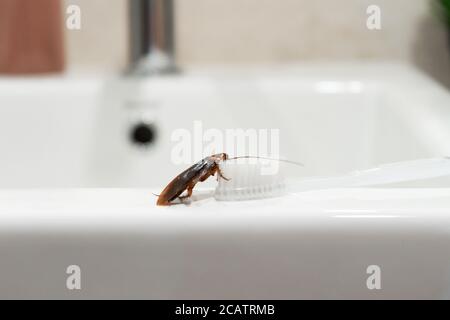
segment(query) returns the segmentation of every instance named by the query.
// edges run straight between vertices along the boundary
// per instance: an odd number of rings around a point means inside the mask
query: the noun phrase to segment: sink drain
[[[130,139],[133,145],[142,147],[142,146],[146,147],[150,146],[155,143],[157,134],[156,129],[154,125],[142,122],[136,124],[131,128],[130,133]]]

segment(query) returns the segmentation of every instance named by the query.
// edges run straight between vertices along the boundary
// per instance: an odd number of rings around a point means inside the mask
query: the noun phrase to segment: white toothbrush
[[[341,176],[321,177],[307,178],[287,185],[282,174],[264,175],[261,174],[262,167],[261,163],[239,163],[231,161],[227,161],[220,165],[221,170],[226,177],[230,178],[230,181],[220,180],[215,192],[215,199],[224,201],[243,200],[263,198],[278,196],[290,192],[299,192],[312,190],[336,188],[366,187],[396,183],[429,179],[439,177],[450,176],[450,158],[433,158],[399,162],[384,165],[371,169],[353,172],[349,174]]]

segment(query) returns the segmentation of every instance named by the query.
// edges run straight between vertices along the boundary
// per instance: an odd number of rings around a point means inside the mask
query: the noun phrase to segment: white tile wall
[[[69,69],[76,70],[82,70],[115,71],[123,69],[127,65],[128,57],[128,25],[127,0],[63,0],[65,5],[76,4],[80,6],[81,10],[81,30],[66,30],[66,48],[67,60]]]
[[[431,13],[429,0],[176,0],[176,50],[178,63],[182,65],[213,64],[283,63],[291,61],[373,59],[408,61],[431,73],[436,78],[450,86],[450,45],[446,28]],[[67,31],[68,57],[69,65],[76,69],[92,68],[104,70],[122,70],[128,63],[128,29],[127,0],[63,0],[67,3],[78,3],[82,8],[83,26],[81,31]],[[370,32],[366,27],[366,7],[372,4],[379,5],[382,11],[382,30]]]

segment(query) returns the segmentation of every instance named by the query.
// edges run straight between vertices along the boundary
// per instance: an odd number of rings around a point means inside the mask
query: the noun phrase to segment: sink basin
[[[280,156],[306,164],[304,168],[288,167],[288,175],[294,179],[320,175],[336,175],[392,162],[450,155],[450,94],[430,79],[405,64],[349,65],[317,65],[227,70],[193,70],[177,76],[138,79],[130,78],[71,76],[40,78],[0,78],[0,144],[3,148],[0,167],[0,298],[39,298],[268,299],[333,298],[390,299],[398,298],[413,299],[450,298],[450,188],[445,179],[431,185],[414,184],[391,187],[319,190],[294,193],[271,199],[234,202],[218,202],[206,195],[216,182],[212,179],[195,190],[191,204],[156,208],[154,195],[178,173],[203,155],[195,147],[195,141],[205,142],[195,132],[196,126],[225,130],[229,128],[280,129]],[[192,162],[174,164],[172,154],[174,145],[173,132],[180,129],[193,133]],[[151,123],[154,133],[152,142],[145,146],[133,142],[130,136],[135,124]],[[69,290],[67,267],[79,266],[81,290]],[[377,276],[377,288],[370,287],[372,277]]]
[[[208,145],[195,131],[200,120],[200,134],[212,129],[223,131],[233,128],[262,130],[279,129],[279,154],[283,158],[305,163],[304,170],[291,169],[292,177],[341,174],[386,163],[423,158],[441,157],[450,154],[450,131],[449,93],[435,82],[406,66],[393,64],[381,65],[351,65],[337,65],[288,66],[270,69],[187,71],[183,75],[154,78],[110,78],[73,76],[41,78],[0,78],[0,144],[3,150],[0,160],[0,188],[122,187],[159,188],[173,176],[208,153],[197,152],[199,142]],[[177,141],[173,134],[177,130],[185,130],[192,134],[191,157],[186,163],[171,162],[173,149]],[[155,127],[154,142],[143,148],[130,142],[130,131],[144,119]],[[215,150],[219,152],[237,153],[232,150]],[[250,147],[243,150],[250,153]]]

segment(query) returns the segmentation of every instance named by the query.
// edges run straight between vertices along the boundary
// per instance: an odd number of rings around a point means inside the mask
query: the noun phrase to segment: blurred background
[[[227,0],[174,0],[174,41],[176,62],[179,67],[218,64],[250,64],[285,63],[301,61],[384,60],[396,60],[414,64],[445,85],[450,87],[450,52],[448,24],[435,7],[448,5],[448,0],[348,0],[344,1],[322,0]],[[20,35],[27,27],[16,27],[19,17],[22,24],[29,20],[24,7],[31,6],[33,19],[42,20],[46,26],[41,23],[33,30],[38,33],[46,28],[50,32],[45,32],[48,38],[57,37],[60,31],[64,31],[64,43],[59,49],[57,44],[47,46],[47,51],[54,61],[63,48],[66,69],[73,71],[116,72],[126,69],[130,60],[130,26],[134,16],[130,12],[130,0],[52,0],[26,1],[0,0],[0,63],[6,64],[5,47],[11,44],[7,36],[12,28]],[[76,4],[82,9],[82,26],[80,30],[63,29],[63,19],[50,18],[60,1],[60,16],[64,18],[67,5]],[[364,26],[367,18],[366,10],[369,5],[378,5],[381,9],[382,29],[369,32]],[[57,61],[51,69],[60,69],[63,61]],[[14,11],[22,7],[21,14]]]
[[[251,129],[280,129],[280,155],[306,163],[308,169],[298,175],[339,174],[384,163],[419,158],[448,155],[448,112],[450,80],[450,0],[188,0],[0,0],[0,145],[7,156],[0,159],[0,187],[106,187],[159,187],[184,167],[213,152],[225,151],[237,155],[256,153],[247,149],[240,151],[209,143],[207,135],[196,135],[193,125],[199,120],[204,130]],[[193,137],[185,145],[190,154],[184,163],[177,163],[175,137],[180,130]],[[369,21],[380,23],[374,29],[368,25]]]

